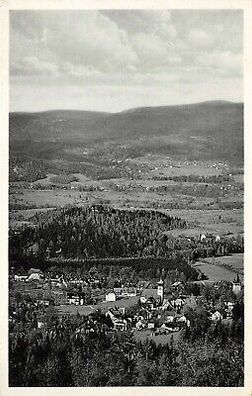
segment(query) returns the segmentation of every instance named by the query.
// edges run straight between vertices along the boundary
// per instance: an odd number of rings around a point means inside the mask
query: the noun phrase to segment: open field
[[[234,255],[215,258],[213,265],[213,258],[209,258],[203,261],[199,261],[194,264],[195,267],[201,271],[207,276],[209,280],[216,282],[223,280],[228,281],[233,281],[236,276],[236,274],[238,271],[242,281],[244,276],[242,275],[243,269],[243,254],[236,254]],[[220,264],[229,264],[232,269],[226,268]]]
[[[243,226],[243,210],[240,209],[236,210],[190,210],[176,209],[172,209],[164,212],[171,214],[169,215],[174,216],[180,216],[189,222],[193,221],[197,223],[199,227],[186,230],[182,230],[180,233],[188,236],[197,235],[204,233],[215,233],[220,235],[224,235],[243,234],[244,231]],[[181,230],[176,230],[177,234]]]
[[[33,182],[34,185],[38,185],[47,186],[54,182],[52,181],[53,177],[58,176],[55,174],[48,174],[46,177],[46,178],[35,180],[37,181]]]
[[[233,281],[235,277],[235,273],[225,268],[220,267],[212,265],[207,263],[197,262],[196,264],[195,262],[195,267],[201,271],[207,276],[210,281],[217,282],[222,280],[229,281]]]
[[[147,340],[147,339],[150,340],[154,341],[157,345],[160,344],[164,345],[166,344],[170,344],[172,337],[175,344],[178,341],[180,337],[180,332],[176,332],[168,334],[162,335],[156,335],[158,336],[153,335],[151,330],[146,329],[146,330],[139,331],[135,330],[133,334],[136,341],[141,342],[143,342]]]
[[[243,227],[238,225],[234,223],[229,223],[227,224],[224,223],[220,224],[216,224],[212,226],[206,226],[202,224],[201,224],[196,228],[190,228],[182,230],[179,230],[179,229],[166,232],[167,235],[171,235],[176,236],[183,235],[187,237],[200,236],[198,235],[207,234],[212,234],[222,236],[227,236],[231,237],[231,236],[239,234],[243,234]]]
[[[224,256],[215,258],[215,263],[217,266],[219,262],[220,266],[222,264],[230,266],[234,271],[238,271],[242,273],[244,272],[244,254],[242,253],[236,253],[236,254],[229,256]],[[204,261],[211,263],[212,263],[212,258],[208,257],[210,258],[206,258]]]
[[[204,162],[200,161],[178,161],[180,160],[175,161],[169,157],[164,155],[150,155],[152,154],[132,159],[135,163],[148,165],[151,168],[150,175],[154,176],[171,176],[192,175],[217,176],[223,174],[227,169],[227,165],[221,162],[209,161]]]
[[[156,209],[184,219],[191,224],[191,228],[183,231],[178,230],[171,232],[174,236],[182,234],[190,236],[206,233],[230,236],[243,233],[243,203],[242,146],[242,105],[227,104],[219,106],[207,104],[185,108],[168,108],[139,109],[114,115],[79,112],[62,112],[58,118],[57,113],[37,114],[33,120],[37,126],[33,136],[29,127],[24,127],[32,115],[27,114],[25,118],[17,114],[11,115],[11,154],[13,161],[10,165],[10,174],[11,186],[9,191],[10,215],[10,225],[16,227],[30,221],[32,210],[45,209],[70,205],[82,205],[98,203],[109,204],[116,208]],[[220,116],[221,133],[228,134],[228,139],[220,139],[220,146],[216,143],[220,136],[220,132],[216,125],[216,113]],[[230,118],[234,117],[235,133],[230,138]],[[205,133],[202,123],[207,115],[210,130]],[[28,134],[30,139],[35,139],[29,150],[25,143]],[[60,136],[60,140],[55,140],[49,131],[51,124],[56,137]],[[85,124],[91,135],[84,135]],[[26,161],[32,151],[34,159]],[[37,133],[41,141],[38,145],[36,138]],[[167,177],[175,177],[175,180],[166,180]],[[37,152],[38,162],[33,162]],[[195,125],[195,119],[199,124],[199,130]],[[104,126],[104,116],[108,125]],[[157,176],[164,180],[154,180]],[[99,139],[104,139],[104,146]],[[237,158],[233,154],[237,152]],[[211,179],[215,176],[220,178]]]
[[[85,195],[85,193],[81,193],[77,191],[59,190],[30,190],[26,189],[19,192],[14,195],[10,195],[10,204],[14,203],[16,199],[19,203],[23,203],[29,205],[33,205],[39,207],[53,207],[57,206],[61,207],[70,204],[80,203],[81,201],[80,195]]]
[[[114,191],[105,189],[105,191],[83,191],[58,189],[54,190],[43,190],[23,189],[17,190],[13,189],[10,193],[9,199],[10,205],[21,205],[23,209],[10,211],[10,226],[21,225],[23,221],[28,221],[35,213],[57,207],[62,207],[70,204],[83,205],[101,202],[110,203],[112,206],[120,208],[152,208],[159,203],[158,209],[172,216],[178,216],[195,225],[191,228],[186,230],[176,230],[172,231],[173,236],[182,234],[190,236],[198,235],[204,233],[212,233],[220,235],[235,235],[243,233],[243,209],[231,210],[210,210],[188,209],[162,209],[162,205],[165,205],[174,202],[174,196],[167,194],[162,194],[153,192],[121,191]],[[195,199],[194,204],[196,207],[208,202],[209,200],[204,197]],[[182,202],[184,198],[178,195],[177,200]]]
[[[24,214],[24,210],[102,203],[123,208],[139,208],[165,210],[168,214],[183,218],[192,224],[192,228],[184,232],[189,236],[207,232],[225,235],[243,233],[243,180],[242,170],[243,156],[243,104],[211,102],[186,106],[147,108],[139,108],[116,114],[64,111],[35,114],[10,114],[10,177],[11,183],[9,199],[10,207],[10,225],[18,226],[29,220],[31,211]],[[32,139],[28,147],[26,143],[27,138]],[[176,181],[164,178],[174,176]],[[220,176],[220,180],[210,178]],[[180,234],[178,229],[173,235]],[[192,180],[187,176],[196,176]],[[199,176],[210,179],[200,179]],[[164,180],[154,180],[159,177]]]
[[[177,165],[177,166],[167,164],[167,165],[160,167],[158,167],[149,173],[153,176],[178,176],[185,175],[187,176],[192,175],[196,175],[200,176],[202,175],[207,176],[211,176],[218,175],[222,174],[221,169],[213,168],[196,164],[194,165],[183,163],[181,165]]]
[[[56,209],[53,207],[51,208],[41,208],[21,210],[17,210],[10,212],[9,217],[9,226],[12,228],[16,228],[20,227],[24,225],[32,225],[33,223],[31,219],[35,214],[43,213],[44,212],[52,209]]]

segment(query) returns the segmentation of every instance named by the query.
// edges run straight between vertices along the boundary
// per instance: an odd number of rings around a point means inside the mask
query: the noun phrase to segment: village
[[[235,305],[242,292],[243,286],[238,273],[232,282],[221,281],[217,282],[202,280],[187,282],[177,280],[170,282],[168,288],[161,276],[158,282],[149,281],[127,282],[123,284],[118,280],[113,284],[117,287],[103,287],[104,278],[100,276],[88,276],[84,278],[79,276],[65,276],[59,273],[52,276],[48,273],[43,273],[39,268],[31,268],[26,275],[10,274],[10,281],[11,289],[15,291],[15,299],[10,298],[10,314],[9,321],[11,325],[15,325],[18,321],[19,314],[25,306],[35,313],[34,329],[46,329],[47,325],[45,317],[47,309],[52,306],[62,322],[69,315],[78,315],[83,318],[99,312],[110,319],[113,331],[131,331],[137,340],[143,340],[149,337],[153,338],[155,342],[165,344],[179,338],[181,331],[190,331],[191,326],[195,326],[194,312],[203,307],[207,315],[209,325],[220,323],[230,325],[232,321]]]

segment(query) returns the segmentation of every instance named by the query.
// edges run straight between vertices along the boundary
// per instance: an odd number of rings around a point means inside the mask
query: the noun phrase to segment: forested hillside
[[[199,237],[186,238],[182,236],[177,237],[169,236],[165,232],[176,229],[184,229],[189,225],[186,221],[178,217],[174,217],[154,210],[125,210],[115,209],[108,206],[99,205],[95,206],[79,207],[75,206],[52,211],[40,215],[36,215],[34,220],[37,224],[35,228],[25,227],[19,232],[10,229],[10,259],[20,263],[22,257],[31,256],[43,259],[71,259],[78,260],[110,258],[120,258],[135,257],[139,259],[151,257],[168,259],[183,262],[189,260],[193,261],[200,257],[205,257],[215,255],[222,255],[243,251],[243,241],[242,237],[232,238],[223,238],[218,242],[213,235],[202,241]]]
[[[220,159],[242,164],[243,160],[243,103],[221,102],[215,101],[181,106],[170,106],[134,109],[116,114],[88,112],[84,111],[58,111],[35,113],[10,113],[10,152],[11,158],[16,156],[25,160],[39,158],[44,161],[51,161],[45,165],[56,166],[52,161],[63,159],[67,161],[88,161],[83,154],[76,156],[76,149],[82,147],[84,152],[87,146],[103,142],[114,144],[114,150],[122,145],[128,144],[132,147],[129,153],[134,152],[134,156],[149,152],[206,159]],[[65,148],[69,152],[66,157]]]

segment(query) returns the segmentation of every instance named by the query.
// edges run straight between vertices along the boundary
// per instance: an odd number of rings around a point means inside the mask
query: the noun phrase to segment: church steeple
[[[239,294],[241,290],[241,284],[239,274],[237,273],[236,277],[233,282],[232,290],[234,294]]]
[[[160,296],[161,303],[163,303],[164,295],[164,282],[160,277],[160,279],[157,285],[158,285],[157,291],[157,295]]]

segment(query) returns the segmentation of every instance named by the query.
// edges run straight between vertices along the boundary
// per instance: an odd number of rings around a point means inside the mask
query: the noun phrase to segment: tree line
[[[220,183],[229,182],[233,181],[233,180],[232,176],[225,174],[227,175],[214,175],[210,176],[196,175],[187,175],[167,176],[153,176],[152,179],[155,180],[160,180],[162,181],[169,180],[177,182],[185,182],[206,183]]]

